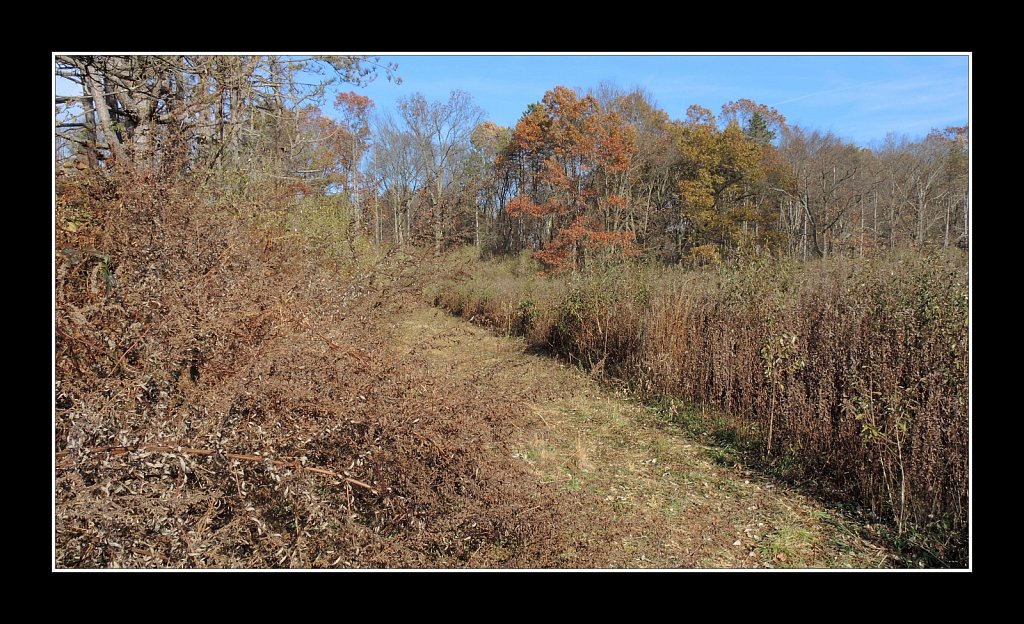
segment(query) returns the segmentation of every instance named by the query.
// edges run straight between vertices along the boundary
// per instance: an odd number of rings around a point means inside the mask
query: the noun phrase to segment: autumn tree
[[[494,175],[505,209],[495,221],[493,248],[507,254],[530,248],[553,266],[575,268],[604,236],[589,236],[588,231],[627,235],[638,247],[663,260],[717,261],[744,253],[789,253],[805,259],[838,254],[864,255],[877,247],[966,245],[968,227],[967,128],[938,129],[920,141],[892,139],[877,149],[862,148],[831,133],[788,126],[784,116],[773,108],[745,98],[725,104],[717,117],[711,110],[693,105],[681,121],[672,120],[641,90],[627,91],[605,82],[585,96],[560,86],[546,93],[542,101],[530,106],[516,125],[506,149],[495,159]]]
[[[744,245],[747,227],[758,222],[761,215],[750,200],[765,179],[764,146],[751,140],[734,118],[721,130],[711,111],[700,106],[691,106],[678,134],[679,158],[676,164],[679,214],[679,225],[677,233],[678,251],[711,245],[717,248],[716,256]]]
[[[361,198],[365,194],[361,193],[364,182],[361,173],[361,163],[370,143],[370,121],[369,116],[374,104],[370,98],[351,91],[338,93],[333,104],[339,115],[338,123],[344,131],[346,169],[348,173],[345,183],[346,190],[350,195],[354,211],[355,225],[357,230],[361,227],[363,212]]]
[[[633,232],[624,230],[622,216],[626,203],[622,192],[635,147],[635,137],[614,112],[608,112],[593,95],[581,97],[572,90],[561,86],[546,93],[541,102],[531,105],[515,127],[508,146],[496,163],[512,181],[513,195],[506,208],[510,215],[519,219],[519,246],[538,250],[538,258],[559,270],[577,267],[586,262],[586,256],[600,248],[632,249]]]
[[[286,163],[285,169],[290,179],[301,181],[300,187],[307,193],[325,194],[334,187],[340,187],[348,177],[351,166],[348,156],[346,131],[337,121],[323,114],[318,106],[309,105],[297,110],[294,127],[284,140]]]

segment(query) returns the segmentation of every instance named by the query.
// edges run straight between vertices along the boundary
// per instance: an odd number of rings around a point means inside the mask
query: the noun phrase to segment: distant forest
[[[130,161],[136,167],[214,168],[225,183],[235,180],[242,195],[257,180],[280,196],[321,197],[345,211],[347,235],[383,243],[426,243],[439,252],[461,244],[477,245],[485,257],[531,250],[553,272],[640,255],[671,263],[713,264],[762,251],[805,259],[836,255],[862,256],[895,247],[966,247],[969,228],[967,126],[936,129],[918,141],[891,135],[879,148],[860,147],[831,133],[790,125],[777,109],[746,99],[728,103],[717,112],[691,105],[684,120],[670,119],[647,92],[604,85],[584,93],[554,84],[510,129],[488,121],[469,93],[454,90],[446,101],[429,101],[418,93],[400,100],[397,115],[376,114],[372,100],[348,90],[327,97],[335,81],[359,84],[385,73],[390,79],[397,68],[366,57],[198,56],[59,56],[56,74],[80,85],[82,94],[57,98],[58,162],[62,170],[103,168],[113,161]]]

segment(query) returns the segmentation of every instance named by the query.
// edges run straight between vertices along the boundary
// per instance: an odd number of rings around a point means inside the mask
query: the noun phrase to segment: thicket
[[[814,481],[835,499],[857,503],[892,524],[897,541],[918,547],[947,563],[966,560],[968,509],[968,326],[967,273],[962,253],[928,254],[909,252],[861,260],[836,258],[810,263],[757,259],[729,268],[689,270],[626,264],[549,280],[537,276],[529,258],[484,263],[471,278],[445,283],[430,294],[437,306],[508,333],[526,336],[532,346],[550,351],[623,382],[647,399],[682,399],[723,409],[743,431],[755,456],[766,465],[795,478]]]
[[[431,273],[419,249],[376,246],[358,227],[364,214],[343,156],[358,153],[358,123],[347,132],[304,108],[328,83],[302,88],[301,69],[327,65],[346,83],[366,75],[368,59],[354,58],[74,56],[57,58],[58,74],[82,85],[82,96],[57,98],[69,117],[59,125],[55,203],[54,293],[55,301],[54,429],[55,568],[154,567],[503,567],[552,565],[578,508],[550,490],[523,488],[532,478],[507,448],[509,423],[522,409],[429,372],[421,354],[398,353],[387,322]],[[338,101],[363,102],[344,93]]]
[[[515,407],[435,378],[413,360],[397,355],[383,319],[403,301],[397,274],[423,263],[414,250],[386,250],[343,235],[352,210],[342,197],[297,197],[282,185],[254,176],[244,196],[226,190],[222,180],[168,164],[168,168],[112,167],[57,177],[55,408],[56,567],[481,567],[549,565],[567,510],[549,491],[525,491],[526,469],[512,461],[503,446]]]

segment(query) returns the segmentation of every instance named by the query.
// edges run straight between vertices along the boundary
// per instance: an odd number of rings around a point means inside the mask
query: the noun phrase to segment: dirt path
[[[722,451],[693,440],[643,406],[619,396],[581,372],[544,356],[528,354],[523,340],[501,337],[432,308],[416,306],[401,311],[394,324],[398,355],[414,357],[425,363],[431,374],[469,385],[480,395],[495,395],[517,408],[510,447],[514,459],[523,463],[543,488],[552,488],[579,506],[580,520],[557,557],[563,567],[696,568],[782,568],[793,567],[874,568],[894,565],[887,551],[863,539],[858,526],[819,502],[753,471],[715,463]]]

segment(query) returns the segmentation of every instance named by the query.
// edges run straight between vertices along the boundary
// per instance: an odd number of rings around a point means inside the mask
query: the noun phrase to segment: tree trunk
[[[917,246],[921,248],[924,244],[925,226],[925,204],[920,196],[917,199],[918,229],[917,236]]]
[[[877,250],[878,244],[878,238],[879,234],[878,227],[878,201],[877,188],[873,190],[873,248]]]
[[[964,196],[964,219],[963,238],[965,241],[969,241],[969,196],[967,191],[965,191]]]
[[[395,243],[400,246],[402,244],[401,237],[401,224],[399,207],[399,203],[397,197],[393,197],[392,200],[394,239]]]
[[[443,233],[442,212],[440,203],[435,204],[435,242],[435,255],[438,256],[441,254],[443,241]]]
[[[866,208],[863,201],[861,201],[861,216],[860,239],[860,257],[863,258],[865,251],[865,244],[866,222]]]
[[[349,184],[352,195],[356,226],[358,232],[361,226],[362,214],[358,184],[357,140],[353,132],[351,139],[352,148],[351,151],[351,159],[349,180]]]
[[[87,165],[91,169],[96,169],[98,165],[97,147],[98,143],[96,132],[95,113],[95,108],[91,94],[85,92],[85,96],[82,100],[85,115],[84,124],[87,145],[86,150]]]
[[[99,128],[103,136],[104,142],[111,152],[115,160],[120,160],[122,156],[122,146],[114,127],[107,101],[103,93],[97,78],[94,75],[91,62],[85,65],[83,71],[83,89],[87,97],[91,97],[99,124]]]
[[[948,249],[949,242],[950,226],[951,200],[947,198],[946,205],[944,231],[943,250]]]
[[[380,204],[380,197],[375,193],[375,209],[377,222],[378,238],[378,245],[383,243],[384,230],[383,217],[383,210]]]
[[[806,193],[803,202],[803,221],[802,244],[802,260],[807,261],[808,244],[809,214],[808,199]]]

